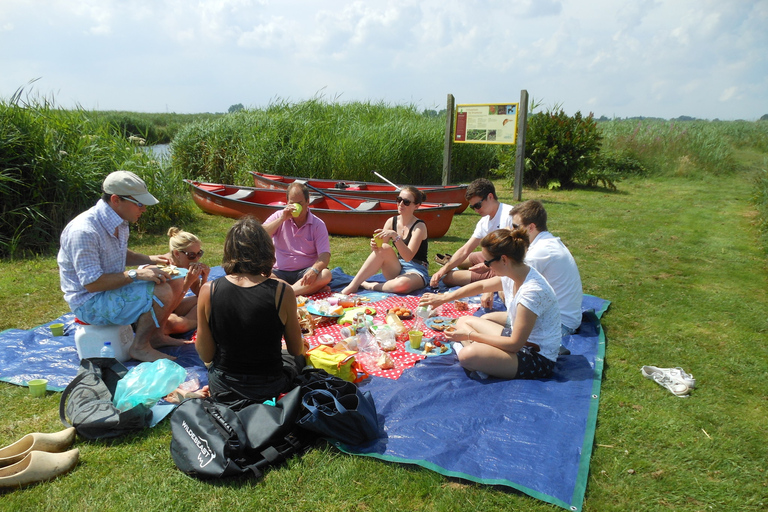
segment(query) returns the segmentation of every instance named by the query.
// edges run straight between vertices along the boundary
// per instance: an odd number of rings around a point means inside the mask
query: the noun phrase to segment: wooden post
[[[453,138],[453,129],[455,102],[453,95],[447,94],[446,124],[444,148],[444,154],[442,180],[442,185],[445,186],[450,184],[451,165]]]
[[[527,90],[521,90],[521,94],[518,109],[518,124],[517,129],[516,152],[513,199],[516,201],[522,201],[522,192],[523,174],[525,163],[525,150],[527,119],[528,95]]]

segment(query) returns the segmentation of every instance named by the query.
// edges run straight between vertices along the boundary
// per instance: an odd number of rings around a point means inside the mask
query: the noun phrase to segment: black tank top
[[[286,286],[274,279],[268,279],[257,285],[249,287],[239,287],[225,278],[219,278],[212,284],[210,326],[216,349],[213,361],[215,367],[225,372],[247,375],[270,376],[280,376],[282,371],[281,342],[285,327],[279,316],[279,306],[275,308],[275,301],[278,285],[281,285],[279,302]]]
[[[425,238],[421,243],[416,253],[412,259],[413,263],[418,263],[424,265],[428,265],[428,242]],[[403,240],[406,245],[408,245],[411,239],[413,230],[419,223],[424,223],[426,225],[423,220],[417,219],[409,230],[408,235]],[[393,230],[397,231],[397,215],[393,219]]]

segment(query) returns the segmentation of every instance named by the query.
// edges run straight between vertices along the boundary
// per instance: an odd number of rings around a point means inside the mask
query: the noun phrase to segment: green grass
[[[584,511],[723,511],[764,510],[768,505],[766,389],[768,378],[768,275],[753,203],[754,177],[763,160],[753,159],[749,168],[729,175],[707,174],[696,179],[676,175],[626,179],[618,192],[584,188],[567,191],[524,190],[524,199],[539,198],[547,204],[550,230],[567,243],[580,266],[585,292],[613,301],[602,322],[607,336],[606,360],[595,441]],[[83,457],[75,471],[53,482],[6,494],[0,500],[1,510],[127,509],[256,510],[420,510],[441,511],[514,510],[541,511],[559,509],[516,492],[455,481],[423,469],[346,455],[323,445],[283,467],[269,471],[262,481],[234,480],[203,484],[176,471],[169,454],[170,428],[166,420],[160,426],[111,442],[77,441]],[[0,263],[0,328],[31,328],[68,311],[59,291],[54,257]],[[27,389],[0,383],[0,447],[29,432],[59,430],[57,393],[42,399],[30,399]],[[678,398],[640,375],[640,366],[647,364],[667,367],[681,366],[697,378],[697,388],[689,399]],[[208,264],[220,262],[222,240],[232,220],[197,214],[194,223],[182,226],[203,238]],[[366,255],[364,238],[332,237],[332,264],[354,273]],[[478,217],[469,210],[457,218],[447,236],[430,242],[430,254],[453,252],[468,238]],[[131,249],[157,254],[167,249],[165,237],[132,236]],[[501,199],[511,203],[512,192],[499,182]]]

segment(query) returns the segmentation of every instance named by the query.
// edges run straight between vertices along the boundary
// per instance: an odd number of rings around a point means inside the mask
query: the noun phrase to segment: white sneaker
[[[653,366],[643,366],[641,370],[644,377],[653,380],[658,384],[666,388],[676,396],[685,397],[689,395],[691,389],[695,388],[695,379],[680,368],[660,368]]]

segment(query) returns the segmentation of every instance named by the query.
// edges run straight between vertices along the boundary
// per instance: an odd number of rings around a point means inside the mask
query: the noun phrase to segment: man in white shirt
[[[431,277],[430,284],[433,288],[438,287],[441,279],[446,286],[462,286],[495,276],[494,272],[484,264],[481,251],[472,252],[479,246],[482,239],[489,233],[497,229],[512,227],[511,206],[498,201],[494,185],[487,179],[481,178],[472,182],[468,187],[465,195],[469,202],[470,207],[482,217],[478,222],[471,238],[446,261],[444,266]],[[452,270],[456,267],[468,267],[468,270]]]
[[[560,306],[562,335],[573,334],[581,324],[583,291],[579,272],[575,261],[567,247],[547,230],[547,213],[542,203],[537,200],[528,200],[514,206],[511,211],[512,227],[516,229],[521,227],[527,229],[530,243],[525,260],[526,264],[536,269],[547,281],[554,290]]]

